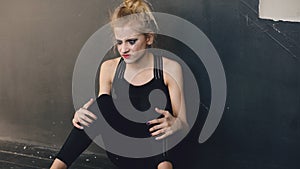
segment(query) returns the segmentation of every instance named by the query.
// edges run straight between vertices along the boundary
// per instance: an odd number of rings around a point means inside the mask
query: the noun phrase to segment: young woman
[[[120,55],[120,57],[108,60],[102,63],[99,77],[99,93],[97,102],[102,113],[106,112],[109,117],[117,116],[117,111],[114,107],[112,100],[112,90],[114,87],[116,94],[121,93],[123,89],[117,86],[123,83],[130,85],[130,92],[126,91],[130,96],[133,105],[142,110],[146,110],[150,107],[148,101],[149,90],[160,89],[167,97],[167,104],[165,109],[154,108],[160,117],[146,122],[145,124],[130,128],[125,122],[117,122],[121,128],[129,128],[132,133],[139,132],[139,134],[153,137],[157,140],[163,140],[178,131],[183,130],[188,128],[186,117],[184,96],[183,91],[183,80],[181,67],[177,62],[165,57],[155,55],[147,50],[152,46],[155,38],[155,34],[157,27],[156,22],[151,12],[150,4],[142,0],[125,0],[120,6],[116,8],[112,16],[112,27],[116,41],[116,48]],[[92,141],[85,133],[82,129],[94,122],[97,118],[94,113],[87,110],[94,101],[91,99],[81,108],[75,112],[72,122],[75,127],[72,131],[53,163],[50,169],[59,169],[68,168],[72,163],[88,146]],[[152,157],[144,158],[132,158],[122,157],[108,152],[108,155],[111,159],[118,167],[128,169],[136,168],[151,169],[173,169],[173,160],[164,153]],[[119,20],[125,17],[129,17],[124,21]],[[118,118],[113,118],[113,120],[118,120]]]

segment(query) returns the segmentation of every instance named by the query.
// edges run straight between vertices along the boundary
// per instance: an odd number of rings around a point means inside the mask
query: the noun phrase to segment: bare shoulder
[[[111,83],[116,70],[116,68],[120,60],[120,57],[117,58],[111,59],[110,59],[103,62],[100,69],[100,80],[106,81]]]
[[[164,81],[166,85],[174,84],[174,82],[177,83],[181,84],[183,79],[182,78],[182,70],[181,66],[177,61],[164,57],[163,58],[163,63]]]
[[[101,70],[109,70],[111,71],[116,68],[117,65],[120,59],[120,57],[117,58],[111,59],[110,59],[103,62],[101,66]]]
[[[165,57],[163,57],[163,63],[164,71],[167,71],[169,74],[174,75],[172,74],[176,73],[174,74],[181,73],[182,69],[180,64],[176,61]]]
[[[114,58],[116,59],[111,59],[103,62],[100,69],[99,78],[99,91],[98,96],[100,96],[102,94],[110,94],[111,88],[111,86],[116,69],[117,66],[120,59],[121,58]]]

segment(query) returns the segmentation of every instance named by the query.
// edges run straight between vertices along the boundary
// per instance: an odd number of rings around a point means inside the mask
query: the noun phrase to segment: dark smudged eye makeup
[[[125,41],[127,42],[131,45],[134,45],[138,39],[129,39]],[[120,44],[124,43],[120,40],[116,40],[116,44],[118,45],[122,45]]]
[[[134,45],[136,43],[137,39],[130,39],[126,41],[130,42],[129,43],[129,44]]]
[[[122,43],[122,41],[120,40],[116,40],[116,44],[119,45],[123,44]]]

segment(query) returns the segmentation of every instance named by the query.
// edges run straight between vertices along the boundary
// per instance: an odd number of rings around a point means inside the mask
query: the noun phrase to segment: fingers
[[[162,134],[164,134],[167,130],[167,128],[162,128],[159,130],[154,131],[156,132],[151,133],[152,136],[156,136]]]
[[[153,126],[153,127],[149,129],[150,132],[154,132],[153,131],[161,129],[167,127],[166,123],[161,123],[161,124]]]
[[[89,105],[90,107],[94,101],[92,97],[82,108],[87,109],[88,109]]]
[[[97,120],[97,116],[88,110],[85,109],[85,108],[81,108],[78,110],[82,112],[80,113],[84,115],[82,118],[87,121],[90,122],[94,121],[92,120]]]
[[[170,113],[168,111],[157,108],[155,108],[155,110],[156,112],[165,116],[169,116]]]
[[[80,125],[83,126],[84,126],[88,127],[92,124],[84,120],[80,119],[79,122]]]
[[[159,124],[164,122],[164,119],[162,118],[158,118],[160,119],[155,119],[147,122],[147,125],[155,124]]]
[[[160,140],[165,138],[173,134],[173,132],[170,127],[166,128],[163,128],[152,133],[150,134],[153,136],[159,136],[154,139],[159,140]]]
[[[165,138],[173,134],[173,131],[171,130],[167,130],[164,134],[160,136],[155,138],[156,140],[160,140]]]
[[[79,129],[84,129],[84,126],[89,127],[90,123],[87,122],[77,117],[75,117],[72,119],[72,123],[74,126],[75,127]]]
[[[84,127],[80,125],[79,126],[79,122],[76,122],[76,121],[73,117],[72,122],[73,126],[79,129],[84,129]]]
[[[84,120],[88,122],[92,122],[94,120],[98,118],[94,115],[94,114],[87,110],[83,108],[81,108],[76,112],[75,116],[76,114],[79,119],[80,120]]]
[[[148,125],[156,125],[149,129],[149,131],[151,134],[151,136],[159,136],[154,139],[159,140],[160,140],[165,138],[174,133],[173,129],[172,128],[172,124],[174,123],[175,119],[169,112],[170,111],[159,109],[160,108],[155,108],[155,111],[158,113],[163,115],[164,116],[163,118],[155,119],[152,120],[147,122]]]
[[[94,100],[92,99],[90,99],[84,106],[75,112],[74,117],[72,121],[73,126],[79,129],[84,129],[84,126],[88,127],[95,121],[93,120],[97,120],[97,116],[88,110],[86,109],[90,106],[91,106]]]

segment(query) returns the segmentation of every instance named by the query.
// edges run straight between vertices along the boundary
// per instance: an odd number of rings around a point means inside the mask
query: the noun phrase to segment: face
[[[118,51],[123,58],[126,63],[134,63],[144,56],[147,45],[151,45],[153,42],[153,36],[147,36],[144,34],[142,34],[133,29],[129,26],[124,26],[126,27],[118,27],[114,28],[114,32]]]

